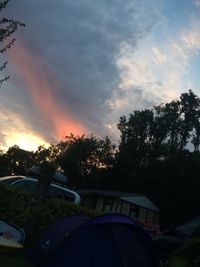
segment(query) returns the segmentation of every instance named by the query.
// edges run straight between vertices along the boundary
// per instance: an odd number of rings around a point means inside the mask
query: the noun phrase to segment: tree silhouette
[[[118,188],[122,188],[126,191],[138,192],[150,197],[160,208],[162,212],[162,225],[168,225],[171,223],[181,223],[190,218],[199,214],[200,210],[196,200],[200,198],[200,167],[200,98],[190,90],[182,94],[178,100],[156,106],[152,110],[135,111],[127,117],[121,117],[118,125],[121,135],[119,149],[116,159],[116,165],[115,178],[118,182]]]
[[[114,161],[115,150],[115,146],[108,137],[103,138],[105,139],[100,139],[92,135],[86,136],[88,135],[76,136],[72,135],[66,137],[65,146],[65,150],[61,156],[60,161],[61,167],[69,178],[71,183],[79,186],[83,185],[86,181],[87,177],[94,177],[97,173],[103,171],[101,170],[112,168]]]
[[[19,27],[23,26],[24,28],[25,24],[20,22],[21,21],[6,18],[2,16],[2,17],[0,20],[0,44],[1,42],[0,52],[1,54],[6,52],[12,47],[15,42],[16,39],[11,37]],[[3,9],[5,9],[10,0],[0,1],[0,12],[3,12]],[[2,63],[2,64],[0,67],[0,71],[3,71],[6,67],[8,62],[6,61]],[[6,81],[11,77],[9,76],[5,76],[4,78],[0,79],[0,88],[4,81]]]

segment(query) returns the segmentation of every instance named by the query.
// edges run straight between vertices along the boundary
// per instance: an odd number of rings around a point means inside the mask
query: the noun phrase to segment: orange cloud
[[[74,121],[73,117],[67,109],[63,110],[57,101],[55,96],[56,94],[56,82],[51,80],[50,79],[44,67],[45,64],[38,58],[25,48],[18,40],[17,44],[13,50],[9,54],[10,60],[16,65],[17,69],[25,83],[32,96],[32,100],[34,105],[36,109],[40,111],[44,119],[52,128],[52,132],[56,139],[61,140],[67,134],[73,133],[74,134],[80,134],[86,132],[83,126],[79,122]]]

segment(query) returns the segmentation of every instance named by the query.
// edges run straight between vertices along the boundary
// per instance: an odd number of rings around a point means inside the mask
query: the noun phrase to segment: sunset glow
[[[43,145],[47,146],[50,144],[48,144],[43,140],[39,137],[29,134],[25,134],[15,133],[10,135],[8,140],[7,141],[7,147],[10,147],[14,145],[18,145],[21,148],[25,150],[31,151],[35,151],[38,147],[39,145]]]
[[[66,112],[66,107],[64,112],[57,101],[56,103],[56,83],[50,79],[46,73],[43,65],[41,60],[36,57],[35,55],[31,55],[28,51],[20,42],[16,45],[17,53],[10,53],[9,56],[13,64],[15,64],[26,85],[26,89],[30,91],[32,97],[32,101],[35,107],[40,113],[43,119],[48,122],[51,127],[51,131],[54,136],[58,141],[62,139],[67,134],[72,133],[76,135],[79,134],[84,133],[84,129],[82,125],[74,120],[70,112]]]

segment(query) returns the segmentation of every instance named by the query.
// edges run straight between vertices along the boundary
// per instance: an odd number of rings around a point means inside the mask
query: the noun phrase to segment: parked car
[[[0,184],[6,184],[10,186],[13,186],[22,190],[26,192],[31,193],[33,194],[36,190],[38,179],[30,177],[22,176],[8,176],[0,178]],[[60,184],[59,184],[52,182],[49,186],[47,192],[47,197],[61,197],[75,204],[80,204],[80,198],[79,194],[68,188]]]

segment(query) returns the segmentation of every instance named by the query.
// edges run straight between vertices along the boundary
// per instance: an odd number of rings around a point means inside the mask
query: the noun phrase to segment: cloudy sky
[[[5,149],[15,143],[25,149],[35,149],[40,144],[47,144],[56,142],[63,139],[66,134],[94,133],[97,137],[111,136],[114,141],[120,136],[116,126],[120,116],[130,114],[133,110],[150,108],[155,105],[175,99],[190,88],[199,95],[200,74],[199,76],[200,60],[200,0],[75,0],[44,0],[40,1],[30,0],[11,0],[4,12],[5,17],[15,18],[25,23],[27,27],[19,29],[15,34],[16,43],[5,56],[9,63],[4,74],[8,74],[12,77],[0,89],[0,148]]]

